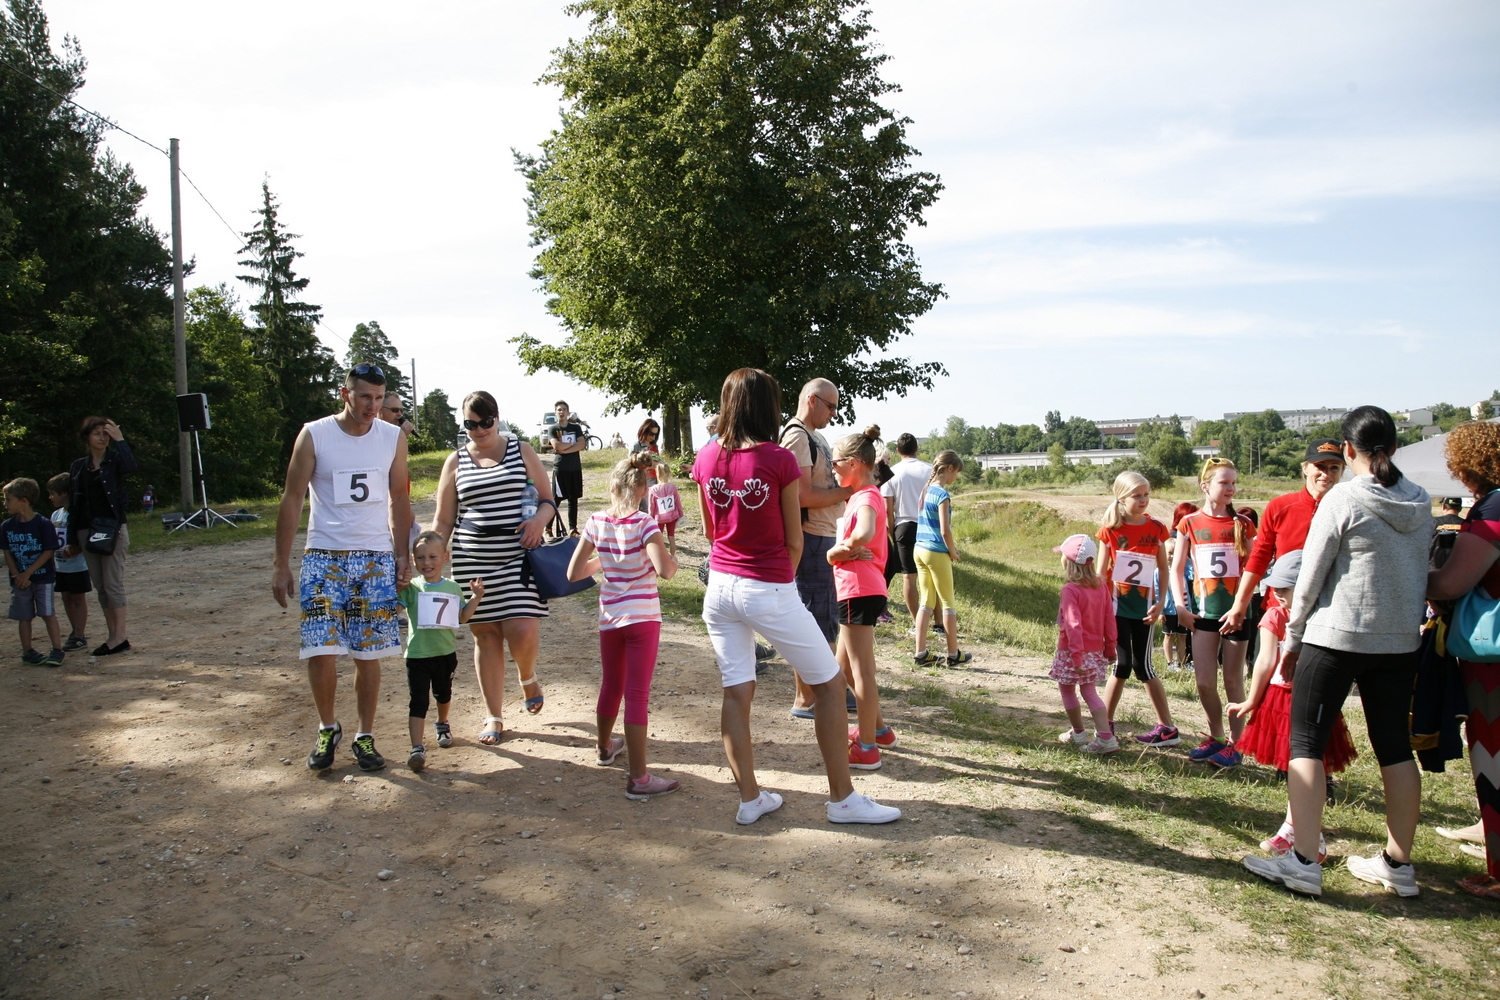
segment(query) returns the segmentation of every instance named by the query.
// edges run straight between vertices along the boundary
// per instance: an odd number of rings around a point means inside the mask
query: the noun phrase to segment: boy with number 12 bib
[[[446,749],[453,744],[448,718],[457,663],[455,629],[471,619],[486,591],[482,578],[470,581],[471,599],[465,603],[460,585],[454,580],[443,577],[441,570],[450,557],[441,535],[431,530],[419,533],[413,547],[413,566],[420,576],[399,591],[398,599],[406,607],[411,624],[405,661],[410,695],[409,727],[412,746],[407,763],[416,772],[426,768],[424,734],[429,695],[436,701],[438,716],[435,726],[438,745]]]

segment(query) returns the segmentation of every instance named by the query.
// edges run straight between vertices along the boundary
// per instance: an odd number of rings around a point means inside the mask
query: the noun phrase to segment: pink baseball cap
[[[1075,563],[1082,564],[1097,557],[1098,550],[1095,541],[1087,535],[1081,534],[1074,534],[1065,539],[1061,545],[1054,547],[1053,551],[1063,554],[1067,559]]]

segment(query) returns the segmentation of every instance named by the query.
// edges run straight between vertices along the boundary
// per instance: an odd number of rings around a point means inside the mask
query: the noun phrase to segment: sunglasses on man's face
[[[467,419],[462,421],[464,428],[471,431],[479,428],[489,429],[495,426],[497,418],[493,416],[487,416],[478,421]]]

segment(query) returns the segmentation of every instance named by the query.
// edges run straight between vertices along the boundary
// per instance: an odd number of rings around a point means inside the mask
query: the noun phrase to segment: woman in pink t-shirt
[[[833,565],[839,627],[837,658],[855,693],[858,710],[858,724],[849,728],[848,758],[851,769],[878,770],[882,762],[879,747],[893,747],[898,738],[881,716],[875,675],[874,628],[887,605],[888,587],[883,571],[887,560],[887,512],[874,475],[879,426],[871,426],[862,433],[842,438],[833,449],[833,468],[841,486],[853,491],[838,522],[836,540],[826,558]]]
[[[693,479],[699,486],[705,532],[712,545],[703,615],[722,675],[723,689],[722,732],[729,764],[741,796],[736,821],[745,826],[782,806],[782,796],[759,788],[754,771],[750,715],[756,685],[754,636],[757,631],[771,641],[815,694],[815,729],[829,782],[828,820],[838,823],[886,823],[899,818],[900,810],[879,804],[853,790],[849,772],[842,673],[812,615],[802,604],[794,584],[794,568],[801,556],[800,469],[791,453],[774,443],[779,430],[781,393],[775,379],[760,369],[741,368],[727,376],[720,396],[719,438],[702,448],[694,462]]]

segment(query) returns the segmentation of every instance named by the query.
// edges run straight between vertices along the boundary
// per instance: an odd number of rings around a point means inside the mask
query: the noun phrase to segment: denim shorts
[[[702,613],[726,688],[755,680],[755,636],[757,632],[772,644],[806,684],[815,685],[828,682],[841,673],[839,667],[818,623],[802,602],[794,583],[772,583],[711,570]]]
[[[9,619],[17,621],[30,621],[37,617],[47,618],[54,616],[54,584],[32,582],[29,587],[23,589],[12,586]]]

